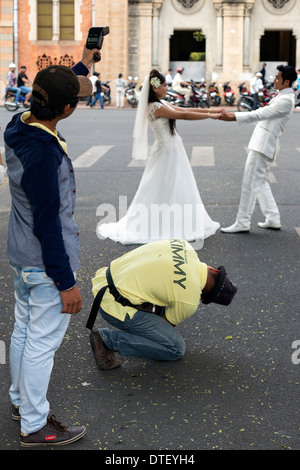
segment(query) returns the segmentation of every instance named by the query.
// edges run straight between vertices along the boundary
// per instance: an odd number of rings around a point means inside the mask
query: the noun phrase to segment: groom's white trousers
[[[274,224],[280,224],[280,216],[278,208],[270,187],[269,180],[269,174],[272,160],[258,152],[250,150],[247,159],[244,171],[239,207],[236,221],[245,228],[250,229],[251,217],[253,213],[257,198],[260,205],[261,210],[266,220],[264,221]]]

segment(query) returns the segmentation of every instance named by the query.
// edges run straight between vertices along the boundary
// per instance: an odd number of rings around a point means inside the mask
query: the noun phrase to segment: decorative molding
[[[192,8],[197,1],[198,3],[198,0],[178,0],[180,4],[181,3],[182,4],[184,8]]]
[[[178,11],[183,14],[188,15],[194,14],[200,10],[204,4],[205,0],[171,0],[171,2],[174,8]]]
[[[279,9],[284,7],[285,4],[289,2],[289,0],[268,0],[275,8],[279,8]]]
[[[290,11],[295,5],[296,4],[296,0],[262,0],[263,5],[266,10],[273,14],[278,15],[283,15]]]

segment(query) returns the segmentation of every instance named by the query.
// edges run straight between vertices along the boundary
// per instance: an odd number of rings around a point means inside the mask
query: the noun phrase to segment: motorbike
[[[229,84],[230,82],[228,81],[223,84],[223,88],[224,92],[223,94],[225,101],[228,105],[233,106],[235,99],[234,94],[235,94],[233,90],[231,88]]]
[[[190,80],[192,91],[191,97],[190,98],[190,102],[192,107],[198,107],[205,108],[205,107],[209,108],[210,106],[208,99],[208,96],[206,88],[200,85],[198,87],[193,80]]]
[[[25,103],[25,99],[26,93],[21,93],[19,97],[19,103],[15,102],[16,92],[12,91],[6,91],[4,101],[4,107],[9,111],[15,111],[19,109],[21,107],[28,109],[29,107],[30,106],[23,104]]]
[[[125,96],[127,100],[127,102],[133,107],[131,108],[136,108],[138,104],[138,95],[136,91],[136,83],[138,79],[138,77],[135,77],[133,82],[131,75],[128,77],[129,81],[126,88],[125,89]]]
[[[207,96],[207,92],[205,88],[204,90],[197,85],[195,83],[193,80],[190,80],[192,92],[188,106],[193,107],[199,107],[203,108],[206,107],[210,107]],[[167,91],[166,100],[167,101],[176,106],[183,107],[188,107],[185,103],[185,96],[180,93],[176,91],[169,87]]]
[[[185,107],[185,100],[184,95],[179,94],[181,93],[175,92],[170,86],[167,91],[166,97],[166,101],[175,106],[184,107]]]
[[[249,91],[246,87],[244,82],[238,86],[240,95],[237,104],[238,111],[251,111],[253,107],[253,99]]]
[[[209,98],[213,106],[219,106],[221,102],[221,98],[220,96],[218,87],[216,86],[216,82],[214,82],[209,85]]]
[[[109,86],[110,81],[108,80],[103,82],[102,81],[102,86],[103,85],[108,89],[106,89],[103,91],[101,93],[104,105],[109,105],[111,102],[111,93],[110,84]]]
[[[241,83],[239,86],[240,96],[238,100],[237,105],[239,111],[253,111],[253,98],[248,90],[245,86],[245,83]],[[272,89],[272,84],[266,84],[266,86],[261,89],[258,94],[258,99],[257,108],[266,106],[270,102],[274,95],[276,91]]]

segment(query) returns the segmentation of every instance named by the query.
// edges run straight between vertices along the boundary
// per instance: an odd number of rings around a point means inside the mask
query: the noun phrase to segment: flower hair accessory
[[[151,86],[156,87],[154,88],[158,88],[161,84],[161,82],[158,77],[155,77],[151,78],[150,82]]]

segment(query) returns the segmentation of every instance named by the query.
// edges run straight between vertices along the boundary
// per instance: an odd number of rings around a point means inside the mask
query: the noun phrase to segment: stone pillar
[[[60,32],[60,9],[59,0],[52,0],[52,39],[53,41],[57,41],[59,40]]]
[[[243,54],[243,64],[244,68],[249,68],[250,62],[249,52],[250,53],[249,47],[250,41],[250,21],[251,11],[253,7],[253,3],[245,5],[244,29],[244,33]]]
[[[224,33],[223,38],[223,73],[224,79],[234,81],[232,80],[238,79],[238,75],[243,68],[243,54],[244,50],[243,46],[244,40],[244,9],[245,5],[244,2],[239,3],[223,2],[223,29]]]
[[[158,67],[159,62],[158,57],[158,35],[159,19],[159,15],[162,3],[162,1],[158,1],[160,2],[155,2],[153,5],[153,9],[152,30],[152,67]]]
[[[152,20],[153,10],[153,2],[139,1],[129,0],[129,73],[133,76],[138,76],[142,82],[144,77],[149,74],[152,65],[153,55],[152,51],[153,41],[153,24]]]
[[[218,4],[216,6],[215,4],[216,12],[216,66],[220,68],[223,64],[223,9],[222,5]]]

